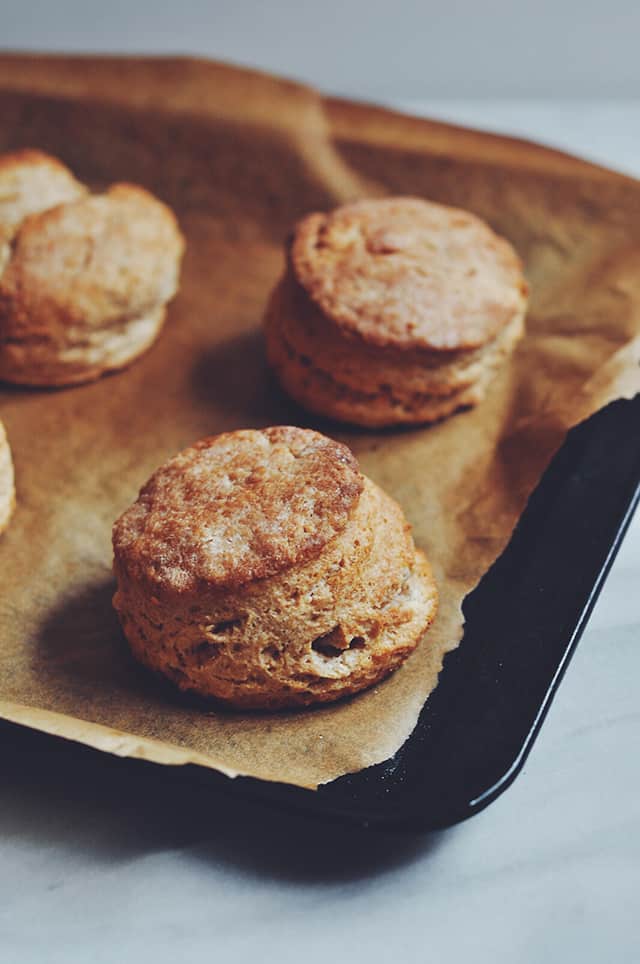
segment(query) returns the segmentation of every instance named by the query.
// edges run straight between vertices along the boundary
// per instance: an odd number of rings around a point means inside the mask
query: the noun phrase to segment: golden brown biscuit
[[[201,441],[160,468],[143,488],[138,499],[114,525],[115,571],[119,587],[113,601],[134,654],[140,661],[174,681],[180,688],[245,708],[277,708],[327,702],[370,686],[396,668],[412,651],[436,613],[437,593],[426,558],[415,549],[408,525],[398,505],[362,474],[348,448],[312,431],[289,427],[276,428],[232,432]]]
[[[15,506],[14,472],[10,448],[2,422],[0,420],[0,534],[6,528]]]
[[[430,421],[479,401],[497,369],[507,359],[522,334],[527,292],[519,260],[512,248],[472,214],[412,198],[352,203],[328,215],[312,214],[297,225],[289,251],[287,272],[272,295],[265,319],[268,358],[285,389],[310,411],[367,426]]]
[[[7,222],[14,234],[0,257],[0,378],[14,383],[57,386],[87,381],[128,364],[151,345],[164,321],[166,305],[176,291],[183,241],[172,211],[142,188],[119,183],[100,195],[88,195],[80,184],[75,196],[53,206],[43,186],[39,195],[14,204]],[[40,181],[58,178],[62,184],[65,169],[56,162],[46,158],[37,165]],[[17,184],[30,191],[34,174],[15,176],[16,160],[10,166]],[[24,212],[28,202],[31,211],[17,227],[12,219],[21,206]]]

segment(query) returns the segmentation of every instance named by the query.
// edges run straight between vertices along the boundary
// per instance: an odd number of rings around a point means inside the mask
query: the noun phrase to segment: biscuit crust
[[[334,700],[374,684],[396,668],[412,652],[437,611],[437,590],[426,559],[416,549],[400,506],[359,472],[354,457],[342,446],[308,430],[277,428],[263,431],[226,433],[215,446],[216,466],[194,474],[193,466],[205,459],[197,445],[186,451],[188,468],[172,459],[166,466],[180,475],[180,485],[156,491],[166,510],[138,508],[147,490],[114,526],[114,567],[119,587],[113,601],[133,653],[140,662],[173,681],[179,688],[246,709],[299,707]],[[191,566],[185,580],[164,564],[166,546],[171,540],[172,526],[166,527],[168,504],[185,520],[193,513],[189,550],[179,536],[181,567]],[[162,580],[147,578],[159,552],[163,561]],[[131,536],[146,531],[162,532],[160,542]],[[208,554],[212,545],[216,564],[202,564],[202,551]],[[219,548],[237,531],[238,537],[227,553]],[[211,487],[216,499],[201,501],[200,492]],[[227,484],[221,485],[223,463],[228,464]],[[295,448],[297,466],[291,465],[290,454]],[[308,540],[314,527],[318,532],[313,544]]]
[[[0,420],[0,534],[6,529],[15,506],[15,496],[14,473],[11,451],[4,427]]]
[[[339,208],[328,214],[313,213],[298,223],[291,245],[290,257],[295,277],[321,311],[340,328],[375,346],[442,351],[478,348],[491,339],[519,313],[527,292],[520,261],[510,244],[495,234],[483,221],[469,212],[411,197],[359,201]]]
[[[480,402],[497,371],[508,358],[524,333],[524,312],[518,315],[482,349],[437,354],[418,350],[411,353],[359,343],[343,335],[308,299],[288,272],[274,291],[266,313],[264,325],[268,360],[285,391],[309,412],[372,428],[393,425],[432,422]]]
[[[0,250],[0,378],[21,384],[63,385],[90,380],[129,363],[150,346],[164,322],[166,304],[175,293],[184,242],[172,212],[144,189],[130,184],[115,184],[103,194],[90,195],[58,161],[28,152],[2,161],[20,189],[30,190],[33,182],[42,188],[24,199],[18,190],[4,224],[6,231],[12,230],[11,244]],[[0,230],[5,209],[0,198]],[[64,186],[70,196],[59,199]],[[19,225],[14,223],[18,212],[22,216]],[[0,191],[3,166],[0,162]]]

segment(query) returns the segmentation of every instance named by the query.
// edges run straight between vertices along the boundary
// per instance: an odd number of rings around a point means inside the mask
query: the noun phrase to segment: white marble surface
[[[327,962],[426,962],[632,964],[640,960],[640,802],[638,682],[640,678],[640,611],[637,593],[640,576],[640,522],[633,525],[523,773],[496,803],[464,825],[430,835],[383,834],[329,826],[184,790],[170,790],[149,771],[104,764],[101,759],[52,754],[47,741],[2,731],[2,779],[0,787],[0,958],[4,964],[114,964],[122,962],[229,961]],[[535,137],[640,175],[640,105],[440,102],[416,106],[441,117]]]

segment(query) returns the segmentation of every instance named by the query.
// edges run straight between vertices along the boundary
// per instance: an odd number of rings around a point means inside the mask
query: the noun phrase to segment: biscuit
[[[10,448],[2,422],[0,420],[0,534],[4,531],[7,526],[15,506],[14,472]]]
[[[298,224],[289,248],[287,270],[271,297],[264,320],[268,358],[286,392],[312,412],[369,427],[431,421],[480,401],[497,370],[508,358],[523,333],[528,290],[518,258],[510,245],[472,214],[410,197],[353,203],[326,215],[312,214]]]
[[[116,522],[113,535],[114,565],[118,586],[113,602],[135,658],[184,689],[238,708],[275,709],[328,702],[369,687],[394,670],[412,652],[435,615],[438,594],[426,558],[415,547],[400,506],[361,473],[353,454],[344,446],[310,430],[287,427],[232,432],[206,439],[170,460],[152,476],[133,505]]]
[[[60,161],[39,151],[28,149],[0,156],[0,244],[10,242],[22,222],[27,216],[84,196],[87,190]]]
[[[0,186],[3,169],[11,171],[16,193],[10,208],[0,200],[0,220],[8,209],[5,232],[12,237],[0,256],[0,379],[20,384],[58,386],[88,381],[129,364],[150,346],[163,325],[167,303],[176,292],[184,242],[171,210],[142,188],[126,184],[113,185],[103,194],[90,195],[60,163],[37,154],[37,163],[30,160],[25,173],[24,154],[0,159]],[[24,199],[19,190],[30,191],[35,184],[39,190]],[[67,190],[70,196],[60,202],[56,200]],[[29,211],[16,226],[17,216]]]

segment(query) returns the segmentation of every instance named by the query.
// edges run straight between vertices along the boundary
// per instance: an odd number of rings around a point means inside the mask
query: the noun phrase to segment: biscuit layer
[[[430,352],[402,352],[359,344],[354,339],[345,337],[312,305],[290,275],[286,275],[274,292],[265,317],[265,333],[268,359],[286,392],[306,409],[317,414],[369,427],[434,421],[482,400],[492,379],[524,333],[524,314],[517,315],[487,346],[469,352],[437,353],[437,364]]]
[[[0,230],[12,239],[0,247],[0,378],[15,383],[38,385],[63,385],[86,381],[128,364],[149,347],[164,322],[166,304],[176,292],[183,240],[172,212],[144,189],[128,184],[113,185],[105,194],[90,195],[57,160],[28,152],[0,159]],[[3,170],[7,192],[12,183],[14,192],[2,200]]]
[[[366,388],[370,395],[384,390],[390,385],[407,394],[416,393],[446,396],[474,384],[486,369],[487,363],[493,356],[506,357],[523,331],[523,314],[519,314],[493,339],[479,349],[444,353],[417,349],[403,350],[373,346],[346,335],[311,302],[289,271],[274,290],[265,320],[266,325],[275,327],[275,337],[284,342],[302,363],[321,370],[332,377],[334,381],[357,391]]]

